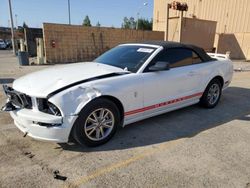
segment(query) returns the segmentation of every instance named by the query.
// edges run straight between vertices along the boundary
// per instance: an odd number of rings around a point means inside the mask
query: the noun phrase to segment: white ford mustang
[[[72,136],[78,143],[90,146],[96,146],[107,142],[115,133],[119,125],[123,126],[141,120],[200,102],[204,107],[211,108],[215,107],[219,101],[223,89],[227,87],[231,81],[233,73],[232,63],[225,55],[215,54],[207,54],[200,48],[191,45],[169,42],[146,42],[148,43],[126,44],[120,45],[110,50],[91,62],[56,66],[30,74],[15,80],[12,87],[4,85],[4,91],[8,97],[7,102],[2,110],[9,111],[17,127],[26,134],[36,139],[58,142],[59,143],[67,142]]]

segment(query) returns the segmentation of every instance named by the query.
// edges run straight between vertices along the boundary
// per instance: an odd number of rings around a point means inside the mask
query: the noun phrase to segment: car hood
[[[51,93],[55,91],[75,83],[93,78],[114,73],[124,73],[128,72],[123,69],[108,65],[91,62],[87,62],[85,63],[77,63],[65,65],[59,65],[29,74],[25,76],[21,77],[13,82],[13,87],[15,90],[28,95],[36,97],[47,97]]]

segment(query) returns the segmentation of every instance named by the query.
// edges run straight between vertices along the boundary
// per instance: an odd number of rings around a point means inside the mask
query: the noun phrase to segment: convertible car
[[[192,45],[170,42],[147,42],[143,43],[122,44],[106,52],[92,62],[87,62],[56,66],[26,75],[14,81],[12,87],[5,85],[3,87],[8,99],[2,110],[10,112],[16,126],[27,135],[36,139],[61,143],[67,142],[72,138],[79,143],[91,146],[95,146],[106,143],[115,133],[118,126],[124,126],[140,120],[198,103],[207,108],[213,108],[218,104],[223,90],[230,84],[233,73],[232,63],[226,55],[218,54],[208,54],[202,49]]]

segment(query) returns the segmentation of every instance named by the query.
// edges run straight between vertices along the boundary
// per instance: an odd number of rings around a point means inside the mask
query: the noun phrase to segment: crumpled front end
[[[5,85],[3,85],[4,91],[8,97],[6,105],[1,109],[4,111],[9,111],[11,116],[14,120],[15,125],[25,134],[39,140],[50,141],[61,143],[67,142],[70,134],[71,129],[75,120],[78,116],[64,116],[63,112],[56,106],[50,102],[46,99],[36,98],[20,92],[16,91],[12,88]]]

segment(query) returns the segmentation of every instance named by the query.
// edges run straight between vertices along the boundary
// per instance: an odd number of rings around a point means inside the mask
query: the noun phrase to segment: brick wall
[[[46,63],[66,63],[73,62],[88,61],[92,60],[107,50],[121,43],[142,41],[149,40],[164,40],[164,32],[152,31],[142,31],[123,29],[90,27],[86,27],[74,25],[53,24],[49,23],[43,23],[43,31]],[[56,43],[54,48],[51,44],[53,40]]]

